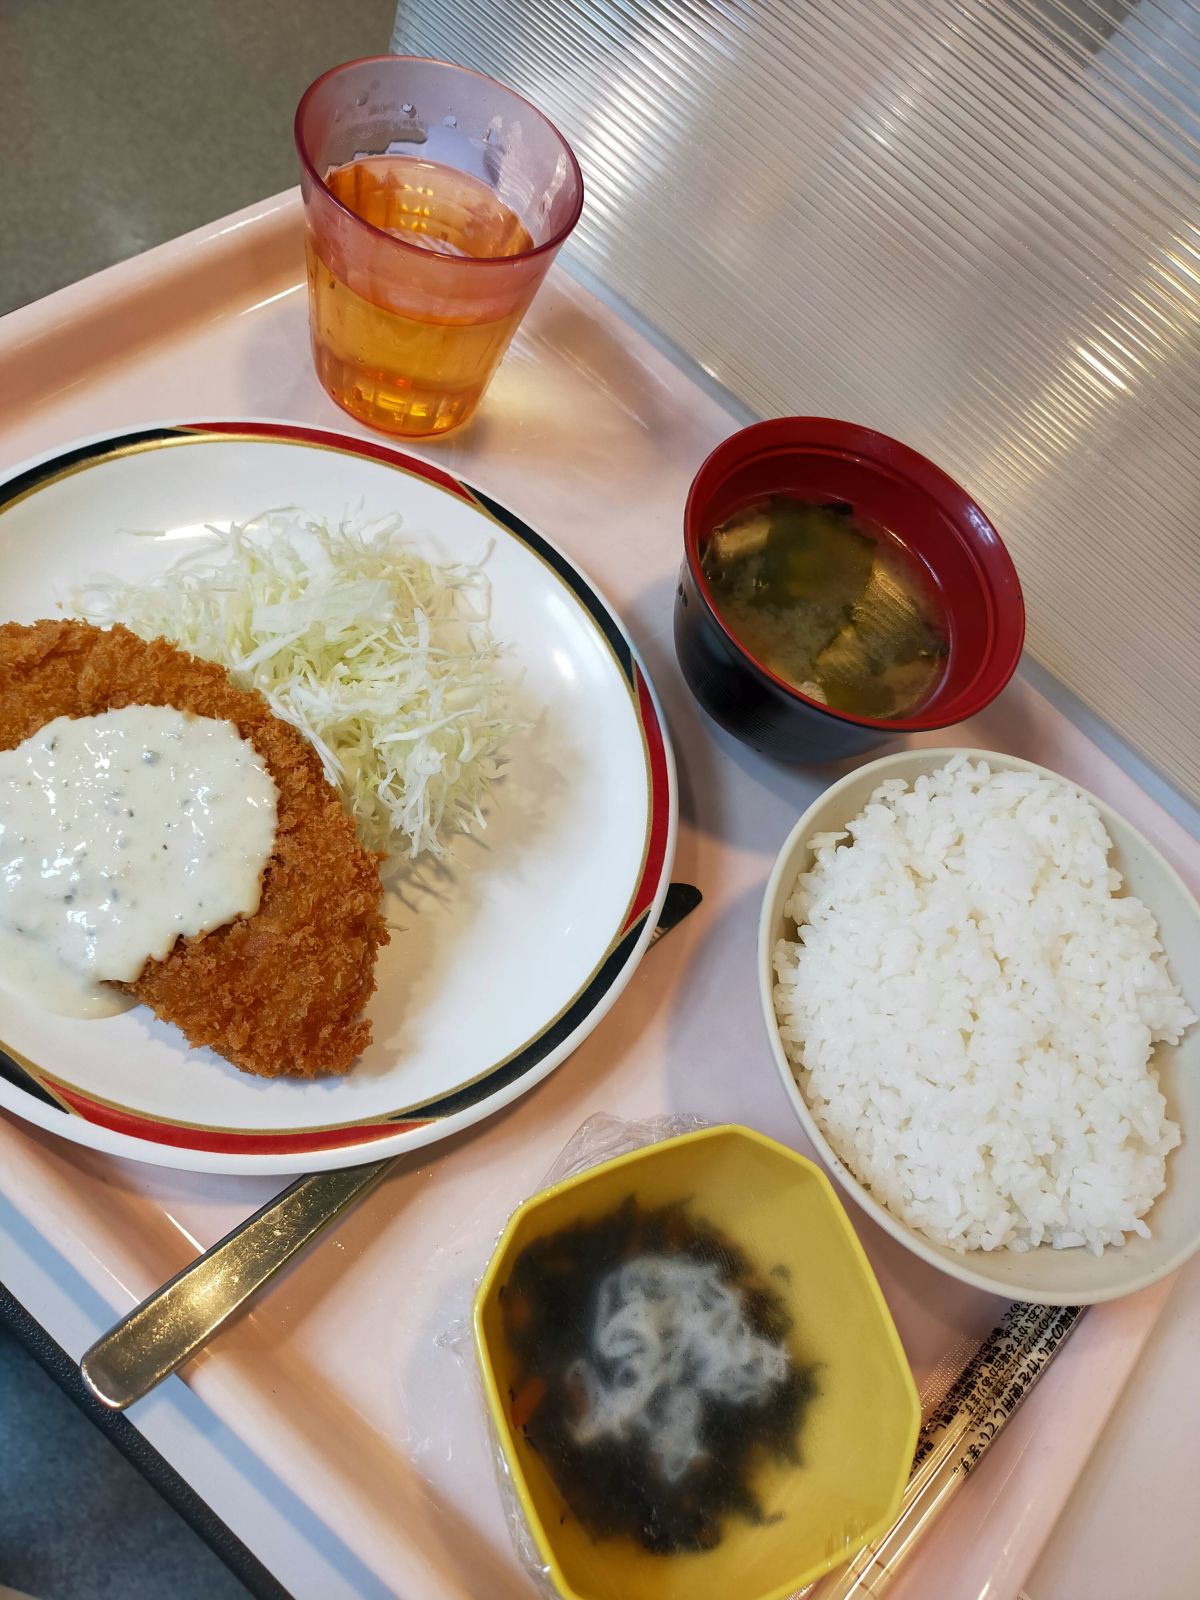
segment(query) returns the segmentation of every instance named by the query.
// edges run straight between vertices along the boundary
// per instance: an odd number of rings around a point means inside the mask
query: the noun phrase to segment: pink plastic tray
[[[435,1150],[418,1153],[183,1374],[220,1439],[238,1441],[356,1555],[364,1572],[344,1592],[503,1600],[531,1592],[511,1554],[473,1386],[457,1357],[434,1342],[466,1309],[471,1285],[510,1208],[530,1190],[582,1119],[599,1109],[630,1117],[674,1110],[745,1123],[804,1148],[763,1039],[752,972],[761,891],[779,842],[826,777],[771,767],[703,721],[678,676],[671,641],[671,601],[681,549],[681,508],[693,472],[734,419],[561,270],[549,279],[470,431],[423,452],[497,497],[569,550],[621,610],[662,696],[679,760],[682,816],[675,876],[701,886],[705,904],[643,964],[621,1002],[568,1064],[508,1112]],[[309,371],[298,199],[288,193],[67,289],[0,322],[0,469],[79,436],[174,416],[282,418],[358,431],[325,397]],[[1092,1313],[928,1542],[903,1584],[903,1600],[1012,1600],[1068,1494],[1167,1297],[1170,1284]],[[188,1176],[86,1152],[5,1118],[0,1121],[0,1199],[30,1222],[43,1272],[79,1272],[117,1315],[280,1187],[275,1180]],[[1129,776],[1020,678],[982,718],[933,740],[1002,748],[1055,768],[1106,798],[1150,837],[1195,887],[1200,885],[1200,848]],[[991,1327],[1003,1303],[944,1279],[856,1216],[919,1378],[961,1337]],[[285,1554],[211,1474],[208,1499],[267,1563],[283,1573]],[[288,1573],[297,1600],[326,1600],[321,1578]]]

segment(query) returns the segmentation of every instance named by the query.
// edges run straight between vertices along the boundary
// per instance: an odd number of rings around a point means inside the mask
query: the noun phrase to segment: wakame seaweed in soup
[[[543,1460],[573,1514],[595,1538],[628,1536],[653,1553],[708,1550],[720,1541],[723,1521],[732,1514],[761,1522],[763,1514],[753,1486],[758,1472],[770,1459],[798,1462],[802,1416],[815,1388],[812,1368],[799,1364],[787,1345],[792,1323],[779,1296],[742,1253],[709,1224],[690,1217],[683,1204],[646,1210],[632,1197],[600,1220],[574,1225],[530,1244],[518,1258],[502,1294],[505,1331],[517,1363],[510,1400],[513,1423]]]
[[[802,693],[835,710],[880,719],[911,716],[932,697],[944,675],[947,647],[931,581],[904,545],[882,530],[867,532],[846,502],[814,503],[777,495],[737,514],[713,531],[702,552],[702,569],[720,618],[755,660]]]

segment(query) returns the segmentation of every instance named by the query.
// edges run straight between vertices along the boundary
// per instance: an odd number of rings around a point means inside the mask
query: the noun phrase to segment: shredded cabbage
[[[225,665],[239,686],[260,690],[275,713],[309,738],[369,849],[395,854],[443,856],[453,835],[486,827],[483,805],[503,766],[503,743],[516,728],[511,689],[497,668],[503,650],[489,630],[491,588],[479,564],[434,565],[396,541],[399,517],[369,520],[351,514],[331,526],[295,509],[285,507],[224,531],[210,528],[216,546],[207,544],[144,584],[99,577],[71,596],[77,613],[102,625],[119,621],[143,638],[166,637],[198,655]]]

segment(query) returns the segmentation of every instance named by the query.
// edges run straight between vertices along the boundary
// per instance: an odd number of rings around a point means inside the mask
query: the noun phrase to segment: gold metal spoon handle
[[[142,1397],[202,1347],[233,1314],[299,1252],[378,1181],[399,1156],[365,1165],[325,1171],[300,1178],[138,1305],[94,1343],[81,1359],[81,1374],[100,1403],[118,1412]]]

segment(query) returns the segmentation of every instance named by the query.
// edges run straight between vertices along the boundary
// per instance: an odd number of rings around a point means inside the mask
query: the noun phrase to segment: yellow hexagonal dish
[[[474,1335],[487,1401],[512,1483],[543,1564],[564,1600],[781,1600],[845,1560],[885,1530],[895,1516],[912,1460],[920,1413],[915,1386],[890,1314],[859,1241],[828,1179],[818,1167],[795,1152],[746,1128],[721,1125],[640,1149],[582,1173],[529,1199],[513,1214],[481,1281],[474,1306]],[[651,1554],[630,1537],[593,1538],[571,1512],[547,1468],[511,1415],[516,1363],[505,1332],[502,1299],[514,1265],[528,1244],[565,1227],[605,1217],[631,1196],[645,1209],[684,1202],[688,1217],[715,1226],[778,1288],[793,1322],[786,1343],[795,1362],[815,1368],[816,1390],[798,1427],[798,1464],[765,1460],[752,1485],[765,1517],[756,1523],[734,1513],[723,1521],[720,1542],[703,1553]]]

